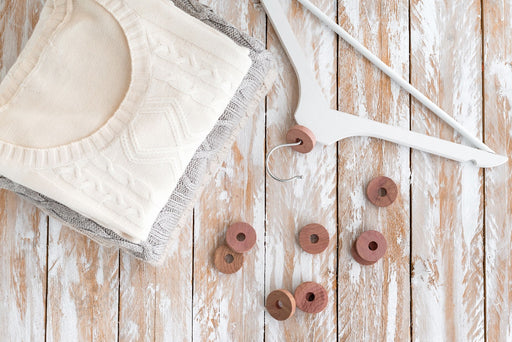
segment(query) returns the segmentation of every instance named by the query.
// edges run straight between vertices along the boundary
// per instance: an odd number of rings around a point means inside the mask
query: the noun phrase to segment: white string
[[[273,174],[273,173],[270,169],[269,162],[271,155],[276,151],[282,148],[287,147],[299,146],[304,142],[300,141],[299,141],[295,143],[290,143],[279,145],[275,147],[267,154],[266,159],[265,167],[267,172],[274,180],[285,183],[296,179],[303,179],[303,175],[299,175],[284,179],[277,176]]]

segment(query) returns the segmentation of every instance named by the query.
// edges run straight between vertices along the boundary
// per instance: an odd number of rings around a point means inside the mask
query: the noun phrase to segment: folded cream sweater
[[[18,60],[0,85],[0,174],[19,184],[43,194],[129,240],[136,242],[146,240],[153,224],[194,154],[232,98],[251,65],[248,48],[238,45],[226,36],[182,11],[166,0],[47,0],[34,33]]]

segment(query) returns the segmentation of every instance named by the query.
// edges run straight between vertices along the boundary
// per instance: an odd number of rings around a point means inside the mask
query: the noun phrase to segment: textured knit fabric
[[[43,8],[40,20],[35,30],[39,41],[31,42],[0,86],[0,174],[35,191],[42,193],[121,235],[138,242],[146,239],[155,220],[197,149],[210,131],[234,95],[251,65],[249,49],[240,46],[214,29],[189,15],[166,0],[48,0]]]
[[[231,101],[220,118],[195,152],[184,172],[166,200],[167,204],[160,211],[150,230],[147,238],[137,242],[131,238],[127,239],[110,227],[89,216],[80,213],[66,205],[55,200],[46,193],[38,193],[7,178],[0,179],[0,186],[15,191],[65,223],[105,245],[122,247],[142,259],[154,263],[161,261],[167,247],[182,225],[188,211],[192,206],[202,187],[216,168],[224,153],[231,143],[240,127],[269,88],[272,77],[270,71],[271,61],[270,57],[259,43],[238,31],[226,23],[207,8],[194,2],[186,0],[177,0],[173,2],[180,8],[229,37],[233,41],[250,50],[251,66]],[[144,1],[135,2],[132,10],[140,12]],[[151,14],[151,18],[163,12],[159,11]],[[168,53],[169,49],[160,49],[160,52]],[[157,49],[162,44],[153,42]],[[157,0],[162,4],[170,5]]]

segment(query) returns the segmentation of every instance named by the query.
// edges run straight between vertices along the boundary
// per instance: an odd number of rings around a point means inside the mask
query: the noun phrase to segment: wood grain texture
[[[187,225],[182,231],[178,243],[173,245],[164,264],[158,267],[151,266],[135,259],[127,253],[122,253],[120,271],[120,292],[119,341],[190,341],[192,334],[192,214]]]
[[[329,299],[326,309],[319,314],[313,315],[297,310],[295,316],[284,322],[279,322],[266,315],[265,324],[265,337],[267,341],[331,341],[336,340],[336,251],[337,247],[336,230],[336,146],[318,146],[306,155],[295,152],[291,149],[284,149],[275,153],[271,162],[274,171],[283,177],[294,174],[300,174],[304,176],[303,180],[282,184],[267,176],[266,196],[267,220],[265,287],[266,293],[283,288],[293,292],[302,282],[311,281],[319,283],[326,288]],[[326,29],[309,13],[304,11],[296,1],[280,0],[279,2],[288,17],[299,41],[322,89],[326,100],[334,108],[336,104],[336,39],[334,34]],[[297,81],[290,64],[273,29],[269,26],[268,35],[268,47],[277,58],[278,80],[268,98],[267,125],[267,150],[279,144],[284,143],[287,130],[295,124],[293,116],[298,97]],[[328,248],[322,254],[312,255],[304,252],[298,242],[298,234],[302,227],[311,223],[319,223],[327,229],[332,240]],[[336,8],[332,1],[317,0],[313,2],[331,17],[335,18]]]
[[[5,191],[0,191],[0,223],[2,228],[0,232],[0,271],[2,275],[0,279],[0,325],[2,329],[1,341],[34,341],[45,335],[46,285],[47,273],[47,250],[46,246],[47,238],[47,217],[30,204]]]
[[[4,341],[36,341],[45,335],[46,288],[47,278],[47,216],[25,201],[20,199],[16,195],[0,190],[0,275],[0,325],[2,332],[0,339]],[[36,0],[19,1],[11,0],[2,0],[0,4],[0,80],[3,79],[27,41],[37,21],[39,12],[42,6],[42,1]]]
[[[461,164],[414,151],[412,157],[412,332],[414,340],[481,341],[484,337],[483,228],[483,189],[482,171],[471,164]],[[411,64],[412,84],[449,112],[471,132],[476,136],[482,136],[482,54],[480,1],[436,1],[414,0],[411,4]],[[413,101],[412,114],[412,124],[413,130],[450,140],[460,141],[453,130]]]
[[[253,118],[241,132],[220,168],[207,187],[195,209],[194,222],[194,281],[193,340],[198,341],[263,341],[264,297],[264,241],[265,231],[264,162],[265,117],[263,105],[260,105]],[[234,274],[222,274],[213,266],[213,253],[218,246],[224,243],[226,230],[230,224],[241,221],[253,225],[257,235],[256,246],[244,255],[245,260],[242,269]],[[265,16],[254,7],[252,0],[243,0],[234,2],[218,1],[202,1],[211,6],[218,13],[235,26],[261,40],[265,41]]]
[[[108,341],[117,340],[118,332],[117,322],[118,318],[119,262],[119,252],[115,249],[108,249],[100,246],[95,242],[63,225],[55,219],[49,219],[48,260],[47,336],[47,341]]]
[[[339,339],[353,341],[404,341],[409,339],[410,306],[409,287],[409,149],[367,138],[353,138],[340,142],[339,147],[339,177],[338,182],[340,242],[338,271],[339,275],[338,299],[339,303]],[[340,40],[339,51],[339,110],[404,128],[409,128],[409,100],[407,94],[398,87],[344,42]],[[409,54],[408,33],[408,1],[398,0],[372,1],[339,1],[339,23],[370,50],[404,77],[408,77]],[[373,266],[363,266],[356,262],[351,255],[350,251],[359,234],[369,230],[377,230],[385,236],[388,244],[386,255]],[[366,187],[371,180],[381,174],[390,178],[398,185],[398,197],[393,204],[385,208],[378,208],[366,199]]]
[[[39,18],[39,14],[44,2],[43,0],[25,0],[21,1],[11,0],[3,0],[0,3],[0,70],[1,80],[5,76],[7,72],[14,63],[28,40]]]
[[[512,341],[512,258],[511,254],[512,246],[512,197],[510,193],[512,186],[512,165],[510,159],[508,164],[485,172],[485,243],[486,321],[487,341]],[[484,91],[485,127],[486,131],[485,138],[486,143],[498,153],[511,156],[512,148],[512,41],[512,0],[490,0],[483,1],[484,59]]]

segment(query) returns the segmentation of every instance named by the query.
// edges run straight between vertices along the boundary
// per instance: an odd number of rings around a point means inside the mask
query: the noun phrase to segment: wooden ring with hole
[[[326,308],[328,301],[328,295],[326,289],[321,285],[317,283],[311,282],[305,282],[300,284],[295,291],[294,295],[297,307],[303,311],[309,313],[318,313],[322,311]]]
[[[398,190],[397,186],[393,180],[384,176],[380,176],[373,179],[368,185],[366,191],[367,197],[371,203],[379,207],[385,207],[391,205],[396,199],[398,194]]]
[[[385,255],[387,247],[387,242],[384,236],[379,232],[372,230],[363,233],[358,237],[353,246],[351,252],[354,259],[359,263],[363,265],[373,265]]]
[[[226,244],[234,251],[238,253],[244,253],[252,249],[256,242],[256,232],[252,226],[247,223],[242,222],[238,222],[233,224],[227,229],[226,236]]]
[[[270,315],[275,319],[281,321],[286,320],[293,316],[295,312],[296,308],[296,302],[293,295],[288,291],[284,289],[272,291],[267,297],[266,304],[265,306]]]
[[[314,223],[304,226],[299,233],[299,243],[303,250],[311,254],[318,254],[326,250],[329,244],[329,234],[326,228],[319,224]]]
[[[291,147],[294,150],[301,153],[307,153],[311,152],[316,144],[316,139],[312,131],[305,127],[300,125],[296,125],[290,129],[287,133],[286,138],[287,143],[295,143],[301,141],[303,142],[299,145]]]
[[[214,263],[217,269],[221,272],[227,274],[231,274],[236,272],[242,268],[244,260],[243,254],[235,252],[225,245],[221,245],[215,250],[214,257]]]

